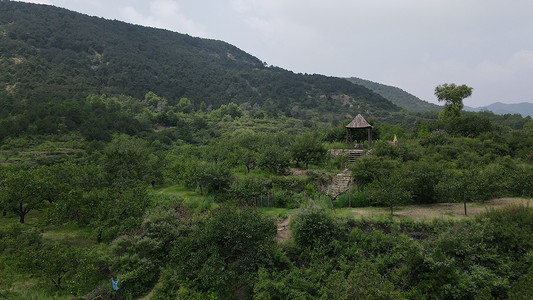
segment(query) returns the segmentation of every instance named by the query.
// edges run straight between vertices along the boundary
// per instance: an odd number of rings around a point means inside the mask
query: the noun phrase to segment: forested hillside
[[[400,107],[412,111],[439,111],[443,108],[439,106],[420,99],[417,97],[397,87],[390,86],[355,77],[347,78],[350,82],[364,86],[379,94],[388,100]]]
[[[396,111],[398,107],[377,94],[361,86],[352,84],[341,79],[319,75],[298,74],[276,67],[267,67],[258,59],[225,42],[203,39],[159,29],[149,28],[84,15],[56,7],[16,2],[2,1],[0,5],[0,115],[3,119],[3,127],[8,128],[11,134],[28,130],[28,125],[35,124],[41,133],[53,133],[60,127],[76,129],[82,127],[67,106],[82,111],[88,110],[85,98],[90,94],[123,95],[141,99],[150,91],[167,99],[170,105],[177,104],[182,97],[189,99],[194,110],[211,110],[232,102],[248,110],[259,110],[271,115],[282,115],[303,119],[318,118],[324,120],[343,119],[345,114],[363,110],[369,114]]]

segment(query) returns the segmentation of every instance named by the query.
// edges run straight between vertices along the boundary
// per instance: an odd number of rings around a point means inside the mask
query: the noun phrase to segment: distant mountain
[[[465,111],[472,111],[476,112],[485,110],[493,112],[493,113],[502,115],[509,114],[519,114],[523,117],[529,116],[533,118],[533,103],[524,102],[515,104],[508,104],[497,102],[487,106],[474,108],[466,106],[464,108]]]
[[[341,78],[318,75],[297,74],[277,67],[268,67],[259,59],[225,42],[199,38],[166,30],[151,28],[93,17],[51,6],[9,1],[0,1],[0,118],[11,118],[23,128],[36,119],[57,120],[64,119],[61,106],[64,101],[84,100],[89,94],[124,95],[142,99],[150,91],[169,100],[169,105],[174,105],[182,98],[189,98],[194,109],[205,107],[214,109],[231,102],[235,103],[246,109],[259,109],[268,114],[306,119],[315,118],[328,121],[351,114],[363,113],[370,117],[400,110],[398,106],[364,86],[351,83]],[[14,119],[17,114],[25,114],[24,123]]]
[[[412,111],[440,111],[443,107],[422,100],[415,96],[399,88],[382,84],[359,78],[352,77],[347,79],[349,81],[366,87],[379,94],[393,103],[397,105],[402,108]]]

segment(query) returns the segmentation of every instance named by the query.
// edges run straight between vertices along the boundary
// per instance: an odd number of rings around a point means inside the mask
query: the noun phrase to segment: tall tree
[[[467,97],[471,96],[473,88],[465,85],[458,86],[454,83],[448,84],[444,84],[440,85],[435,88],[435,94],[437,97],[438,101],[445,101],[444,109],[439,116],[443,119],[450,119],[461,116],[459,115],[464,106],[463,101]]]

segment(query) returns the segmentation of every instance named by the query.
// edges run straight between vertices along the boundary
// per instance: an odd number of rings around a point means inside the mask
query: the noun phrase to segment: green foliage
[[[268,145],[260,152],[258,162],[259,166],[265,170],[277,174],[283,174],[289,166],[290,158],[290,153],[285,149],[275,145]]]
[[[365,156],[356,160],[354,163],[350,165],[351,175],[354,179],[358,185],[366,185],[376,180],[379,180],[388,177],[391,173],[398,165],[397,161],[385,159],[381,157],[373,156]]]
[[[88,250],[62,244],[45,244],[29,253],[23,254],[27,260],[25,266],[35,274],[43,278],[45,281],[53,284],[55,288],[60,289],[65,288],[73,294],[82,294],[88,292],[92,286],[98,282],[99,278],[94,276],[96,272],[95,261],[94,255]]]
[[[206,192],[213,192],[222,191],[228,187],[229,187],[232,177],[231,171],[227,166],[217,163],[202,161],[187,161],[181,175],[183,181],[190,187],[198,187],[202,196]]]
[[[471,96],[472,92],[472,88],[465,85],[458,86],[453,83],[451,84],[444,84],[440,85],[435,88],[435,94],[439,101],[445,101],[444,110],[440,113],[439,118],[443,120],[450,120],[460,116],[461,111],[464,106],[463,99]]]
[[[336,222],[331,213],[327,209],[311,200],[310,202],[295,213],[291,223],[291,227],[295,241],[300,248],[313,247],[323,247],[332,241],[338,229]]]
[[[49,177],[46,167],[40,169],[32,169],[28,170],[18,169],[4,170],[3,175],[0,174],[0,209],[11,211],[16,214],[19,218],[20,223],[24,223],[26,214],[35,209],[42,208],[56,196],[51,186],[52,182],[48,181]]]
[[[254,177],[246,177],[246,178],[239,180],[234,181],[230,186],[227,191],[228,197],[236,203],[240,205],[255,206],[256,201],[260,198],[262,193],[266,190],[261,180]]]
[[[521,206],[498,211],[492,211],[476,219],[472,222],[457,224],[428,243],[424,244],[420,252],[410,257],[409,265],[411,280],[417,283],[413,290],[414,294],[431,294],[441,298],[468,299],[482,295],[487,298],[505,298],[511,291],[510,281],[523,276],[523,280],[527,280],[527,273],[531,264],[526,254],[531,250],[531,237],[526,233],[531,225],[530,220],[533,213],[532,209]],[[517,293],[527,293],[527,289],[520,288]]]
[[[169,208],[163,207],[150,211],[146,216],[140,226],[140,234],[132,236],[122,236],[113,241],[112,246],[113,259],[112,269],[119,274],[118,277],[120,288],[120,296],[128,298],[137,298],[147,293],[157,283],[160,274],[160,270],[167,262],[169,254],[172,248],[172,242],[181,236],[186,236],[190,231],[189,219],[190,215],[184,207],[179,205],[175,205]]]
[[[236,130],[232,135],[228,141],[228,145],[225,147],[229,148],[228,161],[236,165],[244,165],[246,168],[248,173],[258,164],[259,154],[260,149],[263,144],[263,135],[258,134],[251,130]]]
[[[272,264],[274,245],[274,237],[276,229],[272,221],[261,216],[250,209],[224,205],[217,209],[213,210],[211,215],[199,222],[188,236],[179,237],[174,243],[165,270],[160,281],[163,285],[159,287],[154,297],[158,297],[159,293],[176,296],[179,292],[180,286],[185,286],[193,290],[203,293],[214,293],[217,297],[226,298],[239,291],[249,292],[257,280],[257,271],[262,267],[267,267]]]
[[[114,136],[114,138],[104,150],[104,154],[102,164],[105,174],[105,178],[109,186],[121,189],[127,189],[142,185],[147,185],[153,182],[162,183],[162,159],[156,155],[153,150],[149,148],[148,144],[145,140],[125,135]]]
[[[308,168],[309,163],[318,163],[324,160],[325,152],[326,152],[319,137],[316,133],[310,132],[297,136],[291,146],[291,153],[293,158],[296,162],[297,167],[301,161]]]
[[[365,190],[368,194],[368,197],[373,205],[390,207],[390,212],[393,216],[393,206],[402,204],[406,204],[410,202],[412,194],[411,190],[409,190],[410,184],[410,178],[401,176],[398,172],[396,172],[390,176],[383,179],[374,181],[366,186]]]
[[[405,180],[406,184],[406,189],[411,192],[413,202],[419,204],[433,203],[438,201],[437,193],[435,187],[443,177],[443,169],[438,165],[422,161],[416,162],[412,161],[402,165],[398,172],[397,178],[401,178]]]

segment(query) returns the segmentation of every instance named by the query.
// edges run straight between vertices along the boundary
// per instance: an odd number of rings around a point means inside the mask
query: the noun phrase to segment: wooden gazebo
[[[371,147],[372,143],[372,130],[373,126],[368,123],[362,116],[363,115],[359,114],[347,125],[346,126],[346,141],[347,145],[351,143],[352,141],[352,132],[355,130],[368,129],[368,142],[369,148]]]

